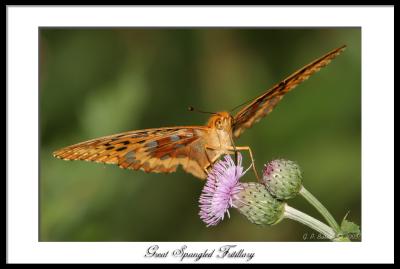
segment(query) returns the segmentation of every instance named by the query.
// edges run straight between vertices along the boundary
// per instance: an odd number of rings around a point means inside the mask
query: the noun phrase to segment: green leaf
[[[347,236],[351,235],[351,237],[359,238],[361,233],[359,225],[356,224],[350,221],[346,220],[347,216],[348,216],[349,212],[348,212],[343,219],[341,223],[341,231],[343,235]]]
[[[351,234],[360,235],[360,227],[356,224],[352,222],[345,220],[343,220],[341,225],[341,229],[343,233],[347,234]]]

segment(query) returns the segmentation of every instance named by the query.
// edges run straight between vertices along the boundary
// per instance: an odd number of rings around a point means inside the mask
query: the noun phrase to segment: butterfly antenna
[[[241,104],[236,106],[229,111],[232,112],[237,109],[249,103],[255,99],[253,98],[254,99],[250,99],[245,102]]]
[[[190,106],[188,107],[188,111],[193,111],[205,114],[211,114],[215,115],[218,113],[213,112],[209,112],[196,109],[194,107]]]

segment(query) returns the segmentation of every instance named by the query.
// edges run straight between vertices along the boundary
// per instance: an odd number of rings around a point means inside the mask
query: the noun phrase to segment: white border
[[[7,261],[11,263],[68,262],[122,263],[145,262],[179,262],[177,258],[158,259],[144,259],[145,250],[152,243],[48,243],[38,242],[38,96],[38,26],[361,26],[362,30],[362,182],[362,243],[239,243],[240,247],[257,253],[252,262],[394,262],[393,226],[394,210],[393,190],[394,186],[394,107],[394,7],[214,7],[51,7],[7,7],[7,31],[8,141],[7,161],[8,221]],[[200,251],[206,248],[218,248],[225,243],[187,243],[191,249]],[[172,249],[181,247],[184,243],[160,243],[160,247]],[[205,262],[235,262],[235,260],[213,259]]]

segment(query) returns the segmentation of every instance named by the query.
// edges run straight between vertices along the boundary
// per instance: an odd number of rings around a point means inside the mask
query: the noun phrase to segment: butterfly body
[[[183,126],[147,129],[127,132],[98,138],[63,148],[52,153],[55,157],[66,160],[80,160],[91,161],[100,163],[115,164],[124,169],[141,170],[146,172],[167,173],[174,172],[180,165],[186,172],[205,180],[208,170],[219,157],[224,154],[230,154],[239,150],[247,150],[252,160],[253,168],[257,177],[253,156],[250,147],[237,147],[233,145],[233,141],[260,119],[269,114],[284,96],[288,92],[325,66],[345,49],[345,45],[328,53],[305,66],[274,86],[269,90],[253,100],[235,115],[231,116],[229,112],[223,112],[213,113],[205,126]]]
[[[228,112],[219,112],[209,118],[207,126],[208,126],[208,136],[206,140],[206,145],[216,150],[219,147],[221,154],[226,152],[226,148],[232,147],[232,130],[234,119]]]

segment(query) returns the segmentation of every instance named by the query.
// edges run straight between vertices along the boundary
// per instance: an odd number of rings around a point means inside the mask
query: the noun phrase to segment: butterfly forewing
[[[293,89],[299,84],[328,64],[345,49],[346,46],[342,46],[328,53],[302,68],[271,88],[265,93],[257,98],[236,114],[234,118],[233,133],[234,137],[239,137],[246,129],[251,127],[254,123],[258,121],[263,117],[269,114],[286,93]]]
[[[54,152],[54,156],[66,160],[83,160],[111,164],[115,164],[124,169],[141,170],[148,172],[165,173],[174,172],[179,165],[187,172],[201,179],[205,179],[207,175],[207,169],[223,154],[230,154],[232,149],[232,136],[237,137],[248,128],[265,116],[278,104],[285,94],[323,67],[344,50],[345,46],[332,51],[299,70],[257,98],[237,113],[232,122],[232,118],[228,112],[215,113],[209,120],[207,126],[185,126],[149,129],[127,132],[95,139],[70,146]],[[254,161],[251,156],[253,166],[255,171]],[[223,125],[226,121],[230,124]]]
[[[181,127],[163,128],[134,131],[103,137],[73,145],[54,152],[54,156],[66,160],[83,160],[96,162],[100,163],[115,164],[124,169],[143,170],[147,172],[167,173],[176,171],[178,164],[182,166],[184,170],[200,178],[206,177],[203,167],[209,165],[207,158],[202,150],[204,143],[204,137],[207,133],[207,127],[195,126],[185,126]]]

